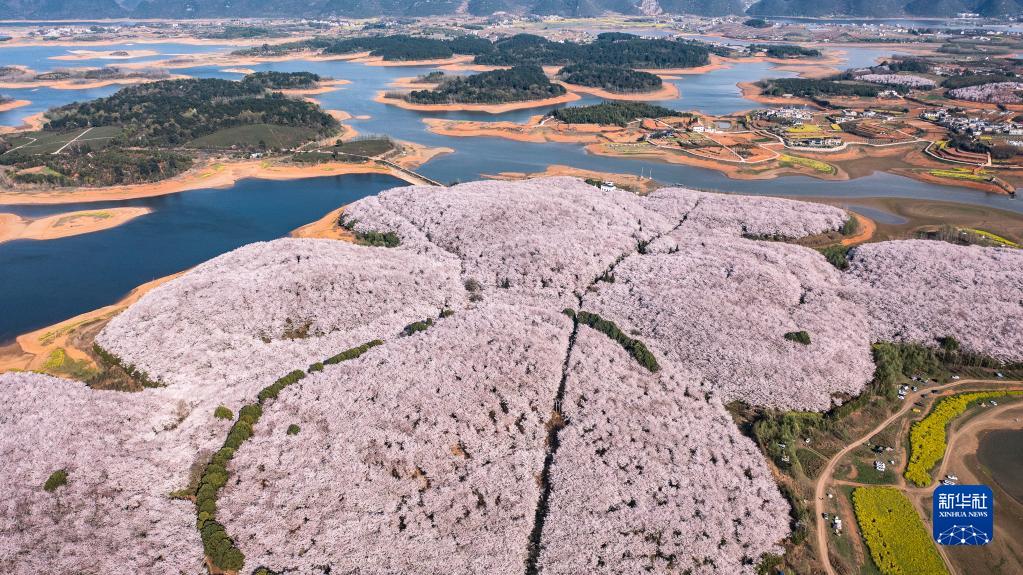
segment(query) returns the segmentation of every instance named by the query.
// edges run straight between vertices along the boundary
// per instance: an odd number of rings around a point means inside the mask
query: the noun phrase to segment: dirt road
[[[814,508],[817,528],[816,543],[818,552],[823,568],[827,575],[838,575],[830,563],[827,533],[827,527],[822,520],[828,485],[833,482],[832,477],[838,463],[848,454],[860,446],[871,437],[884,429],[894,421],[903,416],[913,407],[914,403],[923,397],[925,393],[940,392],[968,385],[981,383],[992,387],[1019,386],[1021,382],[1014,381],[960,380],[938,386],[930,387],[908,394],[900,409],[868,432],[853,440],[844,448],[835,454],[827,463],[823,469],[815,485],[814,496]],[[947,565],[948,561],[947,557],[942,553]]]

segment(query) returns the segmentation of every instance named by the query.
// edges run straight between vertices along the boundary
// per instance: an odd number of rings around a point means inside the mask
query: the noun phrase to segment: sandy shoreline
[[[228,47],[272,45],[310,39],[310,36],[303,36],[268,38],[248,38],[226,39],[197,38],[190,36],[174,36],[162,37],[150,36],[126,37],[104,40],[91,40],[77,41],[69,39],[51,40],[34,40],[24,35],[4,43],[3,47],[59,46],[63,47],[102,46],[112,46],[130,44],[176,44],[222,46]],[[167,22],[167,20],[157,19],[146,20],[140,19],[131,19],[130,22]],[[17,21],[7,21],[22,23],[30,21]],[[0,26],[6,21],[0,20]],[[49,20],[39,22],[49,22]]]
[[[162,53],[154,50],[120,50],[112,52],[110,51],[85,50],[70,50],[70,54],[54,56],[48,58],[52,60],[63,61],[73,61],[94,59],[113,60],[122,60],[139,58],[144,57],[157,56]]]
[[[721,69],[731,68],[731,60],[722,57],[715,54],[710,54],[708,64],[702,66],[685,68],[664,68],[642,69],[638,70],[661,76],[674,76],[685,75],[702,74]]]
[[[153,289],[186,273],[180,272],[175,274],[154,280],[137,287],[116,303],[85,313],[63,321],[17,337],[15,342],[0,348],[0,372],[19,370],[38,370],[42,369],[50,354],[58,349],[63,349],[70,358],[77,360],[92,361],[88,354],[73,345],[71,339],[77,330],[99,322],[105,322],[125,309]]]
[[[29,105],[32,102],[28,100],[13,100],[1,103],[0,104],[0,112],[4,112],[12,110]]]
[[[0,134],[4,134],[22,131],[27,131],[40,130],[46,122],[44,111],[24,117],[22,120],[22,124],[18,126],[0,126]]]
[[[467,55],[456,55],[450,58],[438,59],[416,60],[384,60],[383,57],[365,54],[365,55],[350,59],[351,61],[369,66],[382,67],[407,67],[430,66],[454,66],[471,63],[474,57]]]
[[[410,76],[406,77],[400,77],[395,79],[388,84],[389,87],[398,89],[415,90],[419,90],[426,89],[431,90],[436,88],[440,84],[435,82],[424,82],[418,81],[420,76]]]
[[[797,97],[786,98],[786,97],[762,95],[762,89],[753,82],[740,82],[736,84],[740,88],[743,98],[762,104],[767,104],[797,106],[803,105],[819,109],[824,109],[812,101],[808,99]]]
[[[138,217],[151,213],[153,209],[142,207],[119,207],[100,210],[85,210],[57,214],[33,220],[25,220],[14,214],[0,213],[0,243],[21,239],[42,240],[56,239],[86,234],[119,226]]]
[[[222,53],[200,54],[189,54],[176,56],[163,60],[144,62],[127,62],[118,64],[118,67],[135,69],[144,68],[157,68],[170,69],[189,68],[201,66],[215,66],[223,68],[243,69],[265,63],[300,61],[311,62],[347,61],[356,59],[361,56],[367,56],[369,53],[351,54],[322,54],[311,51],[301,51],[280,55],[245,56]]]
[[[209,164],[192,169],[179,176],[156,183],[106,187],[102,188],[80,188],[68,190],[52,190],[33,192],[0,192],[0,204],[22,205],[27,204],[54,204],[132,199],[167,195],[196,189],[229,187],[241,179],[252,178],[274,180],[283,180],[352,174],[388,174],[413,183],[419,183],[406,174],[372,162],[358,164],[339,162],[330,162],[308,165],[286,165],[257,160],[246,160],[237,162]]]
[[[343,86],[351,84],[350,81],[342,79],[333,79],[331,80],[324,80],[318,83],[316,87],[312,88],[298,88],[274,90],[289,95],[296,95],[301,96],[314,95],[332,92],[338,90]]]
[[[561,96],[539,100],[518,101],[501,104],[415,104],[399,99],[387,97],[386,92],[379,92],[374,99],[375,102],[391,105],[413,111],[439,112],[446,111],[464,111],[483,112],[493,114],[499,114],[511,111],[525,109],[555,105],[579,100],[582,97],[575,93],[569,92]]]
[[[546,177],[564,176],[575,177],[583,179],[597,179],[603,181],[609,181],[621,188],[634,191],[640,194],[647,194],[663,186],[652,178],[643,178],[634,175],[587,170],[564,165],[549,165],[545,171],[533,173],[511,172],[503,172],[496,174],[485,174],[484,178],[496,180],[512,181]]]
[[[680,95],[679,90],[676,85],[670,82],[663,82],[662,87],[657,90],[647,92],[627,93],[619,93],[607,91],[599,88],[578,85],[561,82],[557,82],[566,88],[570,93],[584,93],[603,98],[612,100],[629,101],[652,101],[677,99]]]
[[[340,227],[338,223],[340,215],[347,205],[345,205],[331,211],[319,219],[294,230],[289,234],[290,237],[299,238],[332,239],[352,242],[355,238],[351,231]]]
[[[0,82],[0,88],[7,89],[29,89],[42,87],[60,90],[81,90],[101,88],[113,85],[128,85],[168,80],[187,79],[191,76],[173,74],[165,77],[155,78],[136,77],[130,78],[96,80],[79,82],[73,79],[65,80],[49,80],[25,82]]]
[[[858,227],[857,231],[854,235],[843,238],[840,243],[844,246],[849,246],[869,241],[874,235],[877,229],[877,225],[875,221],[856,212],[851,209],[847,209],[847,212],[851,214],[858,223]]]

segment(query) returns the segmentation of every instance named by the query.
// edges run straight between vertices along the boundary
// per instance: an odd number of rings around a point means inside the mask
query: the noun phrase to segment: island
[[[661,77],[650,72],[605,65],[583,63],[566,66],[559,70],[556,77],[559,82],[572,92],[582,92],[610,99],[623,100],[662,100],[678,98],[679,92],[674,83],[665,83]]]
[[[141,207],[122,207],[97,210],[86,210],[61,213],[33,220],[27,220],[13,214],[0,213],[0,243],[21,239],[42,240],[58,239],[100,231],[119,226],[141,216],[151,213],[152,209]]]
[[[37,72],[21,66],[2,66],[0,70],[0,88],[20,89],[45,87],[53,89],[76,90],[98,88],[113,85],[135,84],[179,77],[171,74],[164,69],[152,67],[132,68],[109,66],[101,68],[59,68],[45,72]]]
[[[31,102],[27,100],[19,100],[0,94],[0,112],[4,112],[19,108],[30,104]]]
[[[443,77],[434,88],[407,92],[391,92],[378,95],[377,101],[408,109],[429,111],[434,110],[476,110],[494,113],[515,109],[549,105],[578,99],[578,95],[570,94],[563,86],[551,82],[541,67],[534,65],[525,65],[475,74],[465,77]]]
[[[267,86],[305,84],[312,78],[301,74],[291,81],[287,75],[252,75],[238,82],[214,79],[162,81],[127,87],[108,97],[50,110],[42,131],[21,133],[7,137],[9,149],[0,156],[1,178],[14,185],[61,186],[106,186],[155,182],[180,174],[192,166],[201,151],[227,151],[238,154],[288,149],[340,133],[340,124],[312,103],[286,97],[268,90]]]

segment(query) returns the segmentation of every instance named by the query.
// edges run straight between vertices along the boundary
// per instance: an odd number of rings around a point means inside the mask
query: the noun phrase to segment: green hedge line
[[[568,308],[563,311],[578,322],[599,331],[618,343],[641,365],[653,373],[659,371],[660,367],[655,357],[642,342],[627,335],[613,322],[605,319],[596,314],[584,311],[575,311]]]
[[[258,395],[259,402],[263,403],[268,399],[275,399],[281,390],[290,385],[302,379],[307,375],[303,370],[294,370],[278,380],[271,385],[261,390]]]
[[[339,227],[350,231],[354,234],[356,242],[363,245],[378,247],[396,247],[400,245],[400,237],[393,231],[382,232],[376,231],[359,231],[355,229],[359,219],[349,218],[343,212],[338,219],[338,223]]]
[[[204,551],[214,567],[221,570],[238,571],[244,566],[244,555],[227,533],[223,525],[217,521],[217,500],[219,492],[229,479],[228,464],[242,444],[253,435],[255,425],[263,414],[263,407],[269,400],[277,398],[283,389],[305,378],[306,372],[294,370],[260,391],[257,402],[243,406],[238,413],[238,418],[232,426],[222,447],[214,454],[202,473],[195,495],[197,515],[197,528],[200,532]],[[384,342],[380,340],[373,340],[357,347],[347,350],[324,361],[310,365],[309,372],[322,371],[324,364],[334,364],[359,357],[368,350]],[[299,427],[293,424],[287,429],[290,435],[297,434]]]
[[[384,344],[384,342],[378,339],[366,343],[360,346],[345,351],[328,359],[324,360],[323,364],[335,364],[352,359],[354,359],[360,356],[373,347]]]
[[[94,344],[93,349],[94,353],[99,357],[104,364],[122,369],[130,378],[143,387],[153,388],[164,386],[161,382],[152,380],[146,372],[137,368],[131,364],[126,364],[117,356],[107,351],[98,344]]]

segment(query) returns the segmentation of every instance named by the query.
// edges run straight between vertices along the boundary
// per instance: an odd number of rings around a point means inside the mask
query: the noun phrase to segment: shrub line
[[[217,521],[217,500],[220,490],[229,480],[227,466],[241,445],[253,435],[253,428],[262,415],[264,406],[271,400],[276,399],[285,388],[305,378],[308,373],[301,370],[295,370],[278,379],[258,393],[256,402],[243,406],[238,413],[238,418],[232,426],[222,447],[215,453],[203,471],[195,495],[197,518],[196,526],[200,533],[205,555],[211,566],[221,570],[238,571],[244,567],[244,555],[228,534],[223,524]],[[324,364],[334,364],[357,358],[372,348],[382,344],[383,340],[373,340],[310,366],[308,372],[322,371]],[[291,425],[287,432],[292,435],[297,434],[298,425]]]

